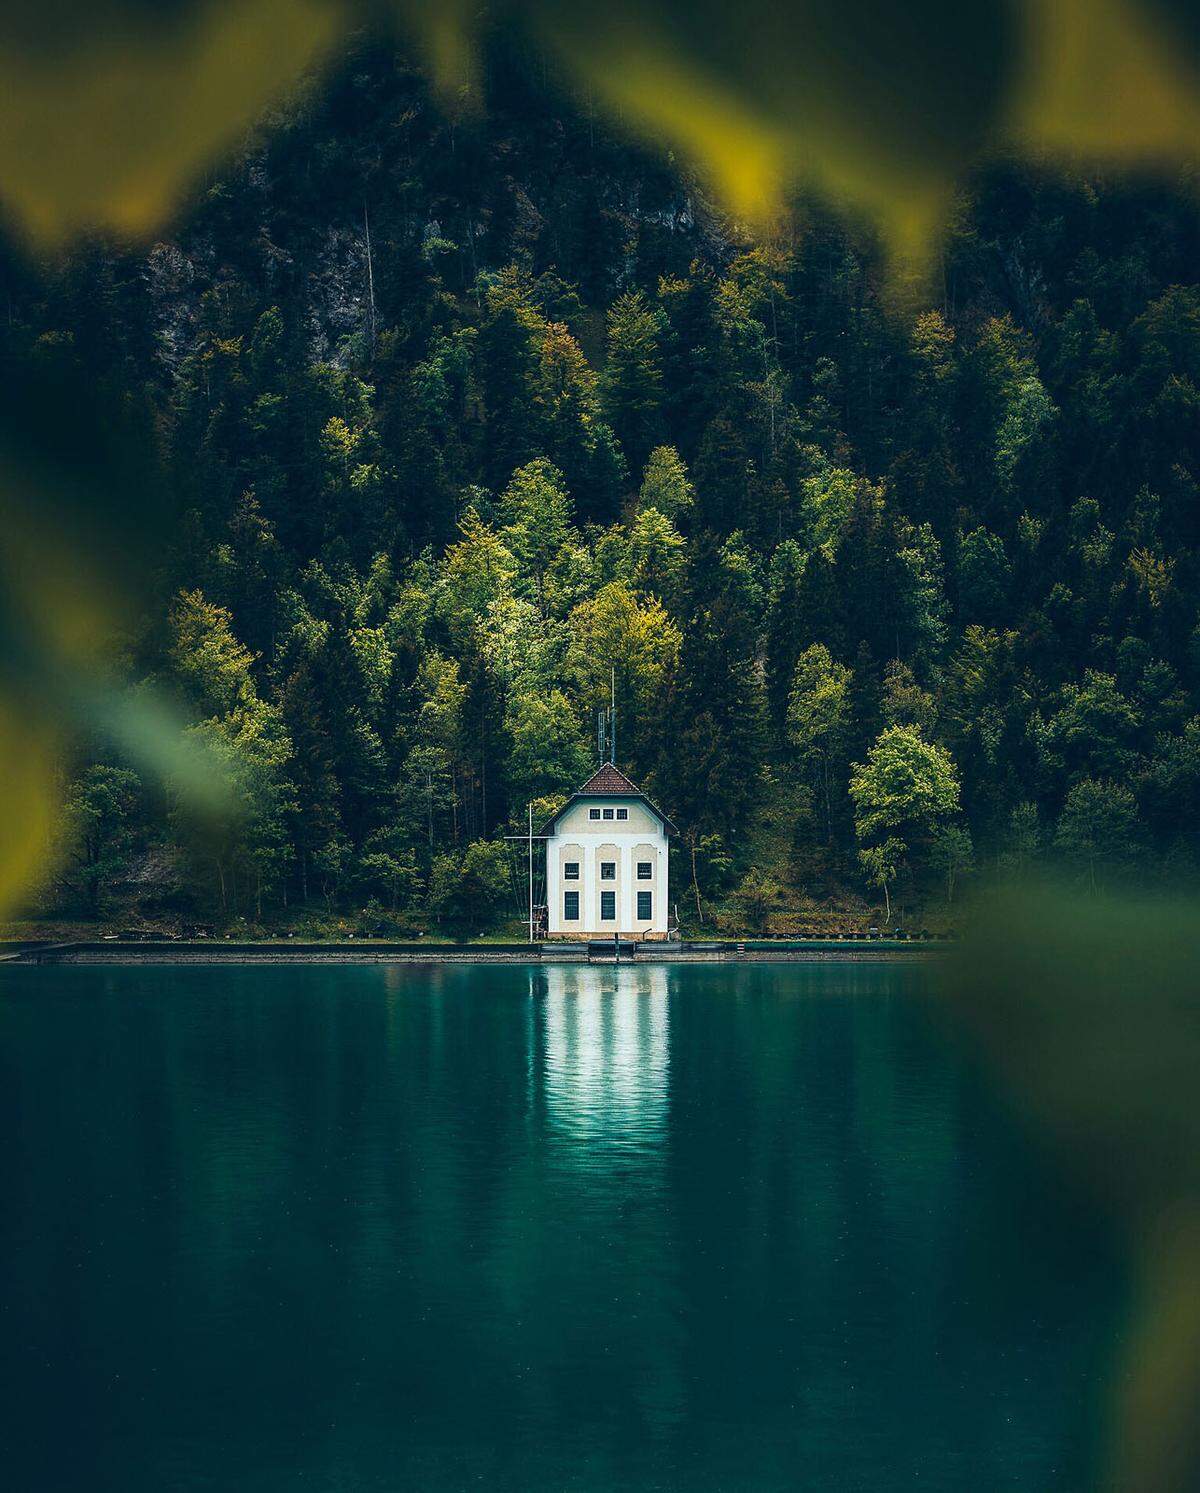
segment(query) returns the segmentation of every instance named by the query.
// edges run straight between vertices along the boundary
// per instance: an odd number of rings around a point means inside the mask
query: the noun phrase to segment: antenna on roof
[[[616,725],[617,713],[615,693],[615,663],[611,668],[609,726],[609,761],[615,765],[616,753]]]
[[[615,698],[615,665],[611,669],[610,688],[610,707],[599,707],[597,714],[597,745],[600,767],[610,762],[615,766],[616,750],[616,720],[617,712]]]

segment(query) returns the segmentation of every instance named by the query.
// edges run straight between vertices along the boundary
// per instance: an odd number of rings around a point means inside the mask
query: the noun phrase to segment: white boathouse
[[[547,934],[550,939],[666,939],[669,925],[668,840],[676,831],[665,815],[610,761],[601,766],[539,830],[546,843]]]

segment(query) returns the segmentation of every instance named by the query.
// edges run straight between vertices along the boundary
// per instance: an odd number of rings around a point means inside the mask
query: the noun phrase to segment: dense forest
[[[794,930],[952,916],[971,877],[1055,862],[1090,888],[1119,873],[1152,882],[1195,874],[1200,809],[1200,216],[1193,184],[999,160],[977,175],[958,204],[919,302],[900,294],[869,231],[820,201],[802,200],[776,234],[756,241],[721,214],[677,164],[643,150],[576,102],[519,45],[496,43],[486,56],[487,111],[447,112],[395,49],[364,40],[336,76],[289,99],[197,193],[170,239],[135,251],[96,241],[46,263],[11,245],[3,251],[5,379],[61,364],[109,399],[152,450],[155,491],[172,514],[171,543],[156,557],[155,602],[128,641],[127,674],[171,699],[233,785],[225,812],[202,817],[99,740],[80,742],[70,765],[58,876],[42,895],[43,914],[237,926],[483,931],[516,918],[523,894],[508,835],[580,783],[595,764],[594,728],[615,668],[620,764],[680,826],[671,881],[685,927]]]

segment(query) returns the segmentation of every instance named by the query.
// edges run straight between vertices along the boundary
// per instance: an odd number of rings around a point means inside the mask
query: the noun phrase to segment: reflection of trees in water
[[[69,1197],[49,1169],[21,1168],[29,1236],[50,1243],[16,1265],[36,1304],[75,1300],[87,1327],[73,1341],[109,1345],[144,1416],[220,1456],[253,1381],[255,1425],[240,1432],[277,1466],[311,1466],[314,1436],[329,1476],[373,1487],[383,1467],[441,1468],[413,1485],[610,1486],[875,1486],[885,1445],[893,1479],[944,1485],[964,1458],[997,1487],[1018,1454],[1038,1473],[1063,1462],[1081,1386],[1080,1323],[1098,1320],[1079,1231],[971,1097],[962,1065],[939,1051],[894,970],[567,967],[348,971],[106,972],[113,993],[75,1010],[87,1041],[40,1029],[19,1044],[20,1109],[35,1131],[81,1116]],[[100,1220],[116,1285],[84,1279],[74,1247],[80,1216]],[[1065,1236],[1056,1262],[1039,1268],[1022,1242],[1030,1227]]]

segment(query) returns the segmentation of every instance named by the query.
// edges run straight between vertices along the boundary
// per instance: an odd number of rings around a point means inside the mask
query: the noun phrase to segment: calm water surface
[[[20,1493],[310,1489],[328,1493],[406,1490],[764,1490],[1074,1493],[1091,1487],[1121,1293],[1104,1229],[997,1107],[980,1075],[930,1016],[917,969],[876,964],[727,968],[55,968],[0,970],[0,1441],[8,1486]]]

